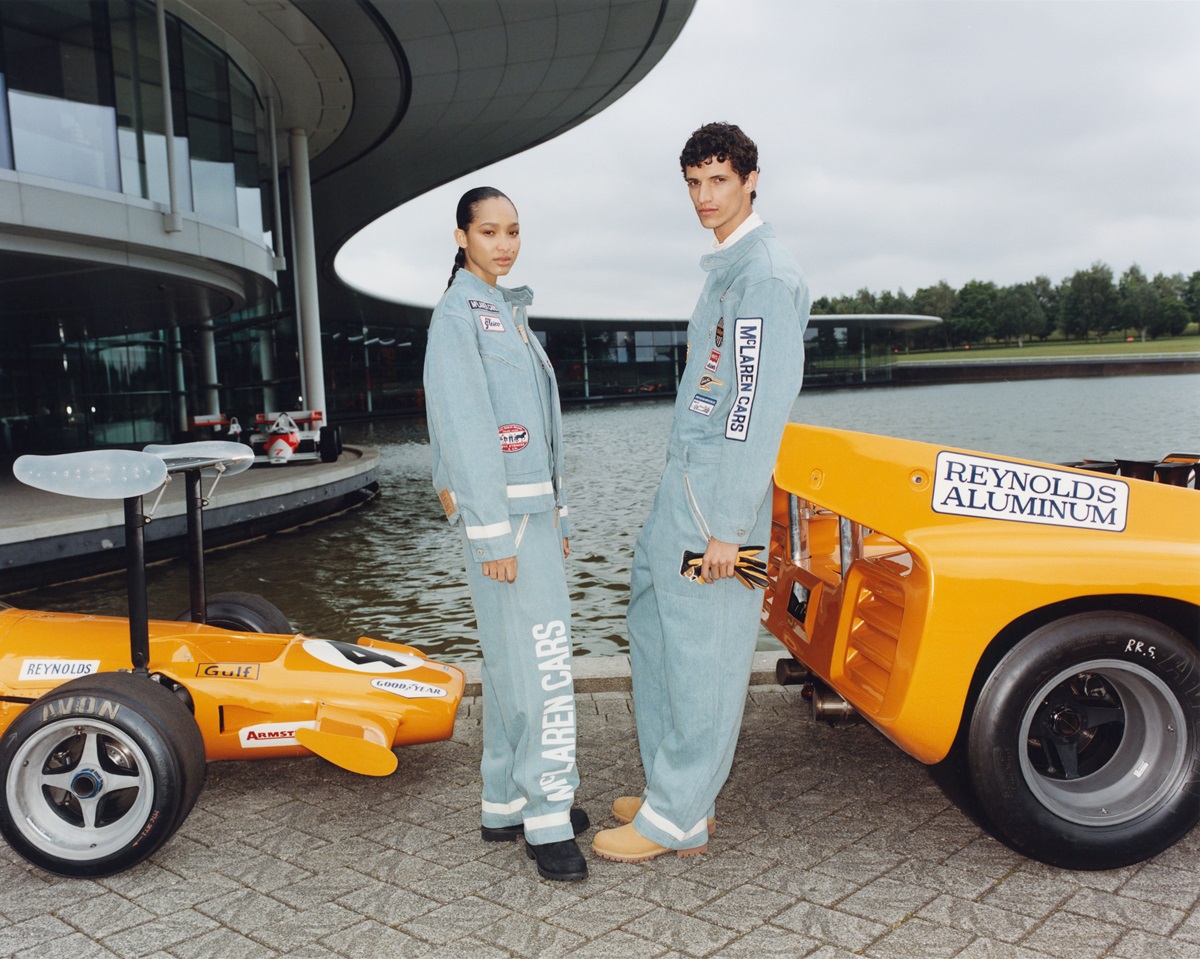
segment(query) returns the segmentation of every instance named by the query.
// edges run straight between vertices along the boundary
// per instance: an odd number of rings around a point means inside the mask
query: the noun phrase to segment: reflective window
[[[0,72],[0,168],[9,169],[13,168],[11,145],[9,133],[10,128],[7,105],[7,88],[4,74]]]

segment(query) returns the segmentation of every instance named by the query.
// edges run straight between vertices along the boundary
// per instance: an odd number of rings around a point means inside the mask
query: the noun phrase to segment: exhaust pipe
[[[854,724],[861,721],[861,717],[857,710],[845,700],[818,680],[804,665],[794,658],[782,658],[777,661],[775,670],[777,683],[782,686],[795,685],[803,685],[801,696],[810,703],[814,720],[828,723],[833,726]]]

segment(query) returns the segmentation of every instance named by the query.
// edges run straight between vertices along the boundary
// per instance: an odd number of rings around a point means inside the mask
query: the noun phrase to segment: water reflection
[[[382,494],[366,506],[343,516],[209,554],[208,591],[245,590],[263,595],[282,609],[299,630],[337,640],[372,634],[409,643],[451,662],[478,656],[457,531],[449,529],[430,484],[430,455],[424,423],[397,420],[345,426],[345,442],[378,448]],[[1200,375],[1034,381],[802,393],[792,419],[1055,462],[1118,456],[1154,458],[1176,450],[1200,448]],[[610,654],[626,648],[624,617],[633,545],[651,503],[664,458],[673,404],[668,399],[568,408],[565,420],[573,536],[568,568],[577,648],[581,654]],[[123,578],[105,577],[87,582],[29,592],[16,599],[22,606],[126,614]],[[151,616],[171,618],[187,606],[186,570],[178,562],[152,566],[149,576]],[[763,648],[775,642],[762,632]]]

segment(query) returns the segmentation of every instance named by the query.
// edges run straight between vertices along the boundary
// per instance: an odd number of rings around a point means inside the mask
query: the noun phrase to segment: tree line
[[[1056,284],[1042,274],[1030,282],[1001,287],[989,281],[970,280],[957,290],[944,281],[908,295],[904,291],[873,293],[864,287],[852,296],[822,297],[813,302],[813,314],[900,313],[942,317],[942,325],[906,332],[907,345],[917,349],[957,348],[992,341],[1021,345],[1030,339],[1044,340],[1056,332],[1071,340],[1103,339],[1111,334],[1145,340],[1181,335],[1192,322],[1200,323],[1200,269],[1186,277],[1182,274],[1146,276],[1135,263],[1117,279],[1108,265],[1099,261]]]

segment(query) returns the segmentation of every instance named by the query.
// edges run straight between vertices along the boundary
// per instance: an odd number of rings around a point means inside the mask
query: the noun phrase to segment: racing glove
[[[758,587],[765,589],[768,584],[766,573],[766,562],[755,557],[766,547],[747,545],[738,550],[738,559],[735,564],[734,572],[737,579],[748,588]],[[690,579],[696,580],[700,578],[699,570],[703,560],[703,552],[684,551],[680,574]]]

